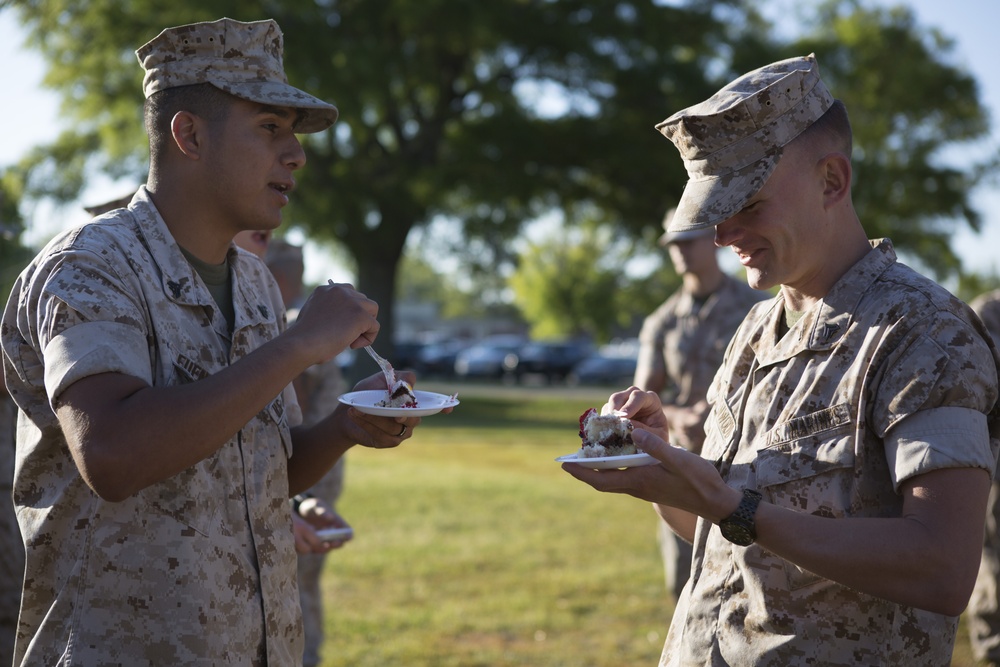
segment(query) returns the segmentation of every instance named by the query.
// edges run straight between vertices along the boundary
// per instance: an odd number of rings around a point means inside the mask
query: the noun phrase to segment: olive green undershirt
[[[784,316],[781,322],[780,336],[784,336],[804,315],[806,311],[794,311],[787,308],[787,305],[784,309]]]
[[[222,264],[209,264],[199,259],[183,248],[179,249],[206,285],[213,298],[220,309],[226,321],[228,331],[232,333],[235,317],[232,295],[232,282],[228,257]]]

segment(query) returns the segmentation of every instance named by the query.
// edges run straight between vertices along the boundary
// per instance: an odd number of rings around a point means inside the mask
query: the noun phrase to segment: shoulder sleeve
[[[49,258],[34,275],[29,292],[29,328],[37,333],[37,344],[44,360],[46,392],[51,402],[68,386],[87,376],[108,372],[119,372],[152,383],[152,371],[147,340],[148,320],[140,304],[141,294],[120,277],[121,273],[106,258],[85,250],[67,249]]]
[[[939,407],[963,407],[987,414],[993,409],[998,397],[998,368],[990,346],[974,328],[953,314],[941,313],[907,337],[894,351],[885,364],[885,372],[876,389],[874,415],[882,415],[882,423],[872,424],[882,436],[897,422],[921,410]]]
[[[998,445],[997,434],[998,366],[991,347],[971,325],[951,313],[941,313],[896,350],[885,365],[887,370],[878,385],[871,415],[875,422],[869,426],[885,439],[887,457],[893,465],[894,480],[897,484],[911,475],[942,467],[995,467]]]

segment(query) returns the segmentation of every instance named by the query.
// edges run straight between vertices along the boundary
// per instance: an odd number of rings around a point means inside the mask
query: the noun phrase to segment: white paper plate
[[[594,469],[616,469],[659,464],[659,460],[648,454],[640,452],[636,454],[616,456],[596,457],[582,457],[577,453],[561,456],[555,459],[558,462],[570,462]]]
[[[387,392],[383,390],[366,390],[346,393],[338,398],[340,402],[353,407],[367,414],[391,417],[406,416],[419,417],[431,415],[440,412],[442,409],[458,405],[459,401],[449,396],[437,393],[414,390],[417,406],[410,408],[402,408],[382,407],[375,404],[387,399]]]
[[[335,528],[317,529],[316,532],[318,538],[324,541],[345,540],[353,538],[353,529],[349,527],[344,528]]]

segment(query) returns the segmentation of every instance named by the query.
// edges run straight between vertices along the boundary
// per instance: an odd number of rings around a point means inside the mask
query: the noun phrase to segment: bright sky
[[[0,149],[0,167],[12,164],[32,146],[48,141],[60,130],[58,100],[55,94],[40,87],[44,72],[44,63],[39,55],[23,48],[24,34],[12,10],[0,11],[0,62],[5,63],[2,76],[5,104],[0,105],[0,126],[8,128]],[[1000,145],[1000,70],[997,66],[996,26],[1000,25],[1000,2],[975,0],[875,0],[882,5],[907,4],[914,9],[921,25],[938,27],[944,34],[956,40],[955,63],[970,70],[980,83],[983,104],[990,110],[994,131],[993,146]],[[954,246],[967,263],[968,268],[985,273],[1000,273],[997,251],[1000,247],[1000,183],[974,193],[973,203],[983,216],[983,230],[980,236],[964,230],[955,235]],[[82,207],[127,194],[133,183],[117,184],[102,181],[87,191],[80,204],[59,211],[45,206],[28,213],[31,232],[26,241],[33,244],[40,243],[60,229],[85,221],[87,216]],[[311,255],[307,244],[306,264],[324,275],[307,275],[307,279],[316,282],[337,271],[320,255]],[[787,8],[789,15],[794,13],[798,0],[771,0],[769,6]],[[335,279],[346,280],[348,276],[341,272]]]

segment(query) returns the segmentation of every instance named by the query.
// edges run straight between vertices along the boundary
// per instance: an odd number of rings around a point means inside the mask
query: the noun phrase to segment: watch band
[[[748,546],[756,540],[755,515],[763,495],[757,491],[749,489],[744,489],[742,499],[734,512],[719,523],[721,533],[729,541],[740,546]]]
[[[290,499],[291,500],[292,510],[294,514],[299,515],[299,511],[301,503],[305,500],[316,497],[312,493],[306,492],[298,494]]]

